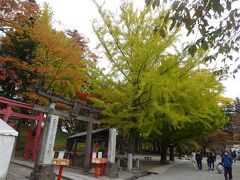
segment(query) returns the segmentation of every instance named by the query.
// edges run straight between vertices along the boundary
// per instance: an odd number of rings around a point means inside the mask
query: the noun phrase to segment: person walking
[[[194,152],[192,152],[191,161],[193,165],[194,168],[196,168],[196,162],[195,157],[196,153]]]
[[[214,153],[212,152],[210,152],[211,166],[211,170],[214,171],[214,166],[215,160]]]
[[[233,150],[232,153],[232,157],[235,163],[236,163],[236,159],[237,153],[236,155],[236,150]]]
[[[203,159],[202,155],[198,150],[195,156],[195,157],[199,171],[200,170],[202,169],[202,159]]]
[[[207,152],[207,157],[208,171],[212,171],[210,170],[214,171],[214,157],[212,152],[208,153]]]
[[[211,164],[210,153],[207,153],[207,159],[208,171],[212,170],[211,169]]]
[[[212,152],[214,160],[215,163],[216,161],[217,155],[214,149]]]
[[[222,164],[224,168],[224,174],[225,180],[232,180],[232,166],[233,162],[232,157],[227,153],[229,152],[225,151],[222,157]]]

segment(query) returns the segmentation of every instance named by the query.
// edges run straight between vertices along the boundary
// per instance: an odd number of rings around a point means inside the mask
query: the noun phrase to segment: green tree
[[[178,28],[171,31],[153,29],[164,21],[161,17],[167,12],[157,10],[152,10],[150,5],[138,12],[131,3],[124,3],[120,8],[120,14],[117,19],[113,13],[105,11],[101,7],[97,5],[104,24],[102,25],[95,23],[93,27],[107,58],[112,64],[112,72],[108,75],[100,79],[100,85],[96,87],[95,92],[103,96],[102,101],[95,101],[105,108],[104,113],[106,115],[105,122],[111,126],[115,126],[129,133],[129,146],[128,151],[133,153],[137,132],[140,132],[147,136],[153,133],[160,135],[163,141],[165,140],[163,136],[165,130],[169,134],[187,127],[194,127],[198,124],[198,129],[202,132],[210,129],[214,129],[221,126],[224,118],[220,108],[217,104],[217,97],[222,91],[222,87],[210,70],[202,69],[199,68],[202,58],[203,53],[199,51],[198,56],[194,59],[186,55],[175,52],[175,55],[168,52],[174,48]]]
[[[205,50],[211,49],[214,50],[212,54],[208,54],[205,58],[206,61],[212,61],[217,59],[215,58],[221,59],[225,66],[221,68],[219,72],[228,71],[231,63],[235,61],[239,62],[239,57],[233,55],[239,53],[240,31],[240,8],[239,1],[235,0],[195,0],[191,1],[187,0],[169,0],[171,1],[163,0],[145,0],[147,5],[152,5],[154,9],[162,5],[171,7],[168,12],[161,18],[165,19],[165,22],[171,21],[171,25],[169,26],[165,23],[163,23],[157,28],[162,29],[170,29],[174,27],[178,27],[184,25],[188,33],[188,35],[193,34],[198,35],[198,37],[194,43],[190,45],[187,45],[186,48],[191,55],[195,54],[197,48],[201,48]],[[238,72],[240,66],[238,62],[237,65],[233,72],[234,73]]]
[[[146,133],[150,132],[152,136],[158,137],[161,145],[161,161],[165,164],[167,151],[170,144],[175,144],[184,141],[194,139],[206,133],[213,132],[222,127],[227,122],[221,110],[221,107],[217,104],[222,101],[219,97],[222,91],[222,86],[216,79],[212,72],[198,67],[201,61],[198,56],[193,59],[189,57],[181,61],[179,56],[170,56],[165,65],[163,62],[154,73],[154,70],[148,79],[148,83],[152,84],[151,95],[152,100],[148,107],[152,108],[151,113],[152,118],[149,122],[144,119],[142,132]]]
[[[107,122],[111,125],[114,125],[120,128],[129,130],[129,152],[133,151],[133,146],[139,120],[145,116],[144,110],[148,105],[150,100],[148,91],[149,91],[148,83],[146,77],[147,73],[155,66],[161,63],[162,57],[166,51],[172,44],[175,38],[175,32],[169,34],[167,38],[163,39],[159,33],[156,33],[149,29],[149,25],[153,27],[162,21],[158,18],[162,15],[155,14],[157,17],[154,18],[154,13],[151,13],[151,8],[149,7],[140,12],[134,9],[133,4],[126,3],[121,6],[121,11],[119,19],[115,19],[113,14],[105,11],[97,5],[104,22],[103,25],[94,24],[94,30],[101,44],[105,51],[105,54],[112,64],[113,66],[111,75],[103,79],[102,86],[96,89],[96,93],[98,93],[105,98],[106,102],[112,102],[106,104],[105,114],[112,120]]]

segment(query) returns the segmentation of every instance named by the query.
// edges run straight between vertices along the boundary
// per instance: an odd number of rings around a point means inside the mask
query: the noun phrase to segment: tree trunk
[[[141,136],[139,139],[139,152],[142,152],[143,148],[143,146]]]
[[[133,154],[134,154],[135,150],[135,146],[136,136],[136,129],[132,129],[134,128],[130,129],[129,137],[128,152],[128,153]]]
[[[136,133],[135,146],[135,152],[138,152],[139,154],[139,143],[140,137],[138,133]]]
[[[178,145],[178,153],[179,151],[178,155],[178,159],[181,159],[182,155],[182,151],[180,147]]]
[[[164,165],[169,163],[167,159],[167,155],[168,145],[166,144],[162,144],[161,148],[161,152],[160,153],[161,157],[160,164]]]
[[[157,139],[154,138],[153,141],[153,151],[156,152],[157,152]]]
[[[157,152],[159,152],[160,154],[161,150],[161,145],[158,139],[157,144]]]
[[[117,139],[119,139],[119,154],[124,155],[125,153],[125,136],[123,135]]]
[[[170,161],[174,161],[174,145],[169,145],[170,155],[169,161],[170,159]]]

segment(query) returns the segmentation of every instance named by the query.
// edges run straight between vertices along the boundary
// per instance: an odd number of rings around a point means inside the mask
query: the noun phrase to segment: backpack
[[[223,159],[223,163],[224,167],[231,167],[233,162],[231,157],[227,156],[224,156]]]

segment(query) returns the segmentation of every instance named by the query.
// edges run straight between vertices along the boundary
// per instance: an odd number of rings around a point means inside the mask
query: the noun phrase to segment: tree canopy
[[[42,11],[38,10],[37,4],[33,3],[17,1],[1,1],[1,6],[3,9],[1,16],[1,29],[3,33],[1,35],[0,62],[0,75],[1,87],[0,91],[1,95],[9,98],[22,97],[32,100],[37,98],[33,90],[33,87],[38,86],[54,93],[69,97],[76,97],[77,93],[81,92],[87,77],[89,77],[87,68],[93,67],[96,60],[96,55],[89,50],[87,43],[83,36],[79,34],[76,30],[58,31],[52,27],[52,12],[50,7],[45,3]]]
[[[119,15],[105,10],[95,2],[103,21],[99,23],[95,22],[93,26],[94,31],[100,42],[99,47],[104,52],[106,57],[112,64],[112,69],[107,75],[95,67],[95,61],[97,56],[90,51],[84,38],[76,30],[58,31],[51,26],[52,11],[46,3],[41,12],[35,3],[5,0],[0,3],[1,12],[0,21],[1,40],[0,49],[0,95],[5,97],[22,99],[32,101],[38,98],[33,91],[33,86],[39,86],[52,92],[68,97],[92,98],[95,103],[105,109],[103,113],[105,123],[109,126],[114,126],[129,135],[129,152],[133,151],[134,140],[139,132],[145,136],[153,136],[161,138],[161,143],[166,144],[178,142],[186,138],[193,138],[207,132],[212,132],[222,127],[226,121],[221,109],[222,100],[220,96],[223,90],[222,84],[216,80],[217,76],[212,69],[206,69],[203,63],[211,57],[215,58],[219,53],[226,54],[227,58],[231,59],[229,54],[231,50],[237,51],[235,41],[231,44],[229,33],[236,33],[234,37],[237,44],[238,32],[230,28],[237,27],[233,22],[237,17],[238,10],[229,9],[234,19],[229,15],[230,20],[223,19],[222,24],[227,32],[224,37],[219,29],[205,22],[215,14],[218,18],[224,13],[217,0],[209,0],[207,4],[202,0],[200,4],[195,1],[191,3],[186,1],[175,1],[170,10],[160,7],[152,9],[152,6],[158,6],[157,1],[146,1],[146,7],[139,10],[135,8],[133,4],[126,1],[121,5]],[[188,52],[175,48],[177,43],[180,30],[184,24],[189,33],[193,33],[195,26],[199,28],[201,36],[195,43],[187,46]],[[205,53],[211,47],[225,48],[213,55]],[[226,42],[231,46],[228,52]],[[90,95],[87,91],[91,91],[95,95]],[[201,13],[207,15],[201,17]]]
[[[162,17],[166,22],[171,21],[170,27],[163,23],[159,26],[159,29],[170,29],[174,27],[178,27],[184,25],[188,33],[188,35],[193,34],[197,37],[195,42],[191,45],[187,45],[186,48],[191,55],[194,55],[197,49],[200,48],[207,50],[211,49],[212,53],[207,55],[204,60],[210,62],[217,59],[222,61],[225,65],[217,72],[221,73],[227,71],[228,71],[232,64],[234,64],[234,69],[229,72],[237,73],[240,67],[239,63],[239,58],[237,55],[239,52],[240,30],[240,6],[239,1],[235,0],[195,0],[191,1],[187,0],[172,0],[168,1],[164,0],[145,0],[147,5],[152,5],[154,9],[165,3],[165,5],[170,6],[169,11]],[[237,64],[233,63],[237,60]]]
[[[174,46],[177,41],[177,37],[178,27],[171,30],[154,28],[165,22],[162,18],[168,12],[158,9],[152,10],[149,5],[140,11],[134,8],[133,4],[126,2],[120,7],[120,15],[116,17],[114,13],[104,10],[101,6],[97,5],[100,14],[103,20],[103,24],[95,23],[93,27],[105,54],[107,58],[112,64],[112,73],[101,78],[96,86],[95,93],[99,94],[103,97],[102,101],[96,100],[96,103],[105,108],[104,113],[106,115],[105,122],[111,126],[115,126],[130,132],[129,140],[129,144],[133,145],[134,131],[139,131],[147,135],[154,133],[161,135],[165,135],[178,132],[191,134],[195,130],[198,135],[205,131],[210,131],[222,127],[225,121],[221,108],[218,104],[219,100],[218,97],[221,93],[223,89],[221,83],[216,80],[216,77],[211,70],[200,67],[205,54],[200,49],[193,58],[183,52],[174,51]]]

